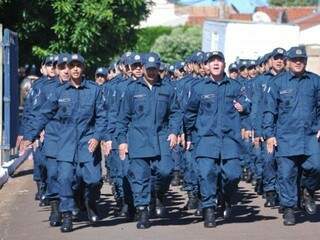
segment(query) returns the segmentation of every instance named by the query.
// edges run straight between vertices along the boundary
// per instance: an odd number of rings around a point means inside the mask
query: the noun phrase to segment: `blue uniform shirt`
[[[319,145],[316,136],[317,132],[320,128],[319,106],[320,90],[320,80],[318,75],[308,72],[306,72],[300,77],[295,76],[292,72],[288,71],[289,72],[283,72],[275,77],[268,87],[266,97],[266,106],[263,118],[263,128],[264,134],[267,139],[271,137],[276,137],[277,143],[276,156],[285,156],[308,155],[318,153]]]
[[[241,90],[241,84],[236,80],[231,80],[226,75],[220,83],[214,81],[210,78],[206,78],[199,82],[194,86],[190,96],[189,101],[185,110],[184,121],[187,139],[189,140],[193,131],[197,131],[197,142],[195,142],[196,150],[196,157],[202,157],[221,158],[226,159],[239,157],[241,145],[240,125],[240,113],[234,108],[234,101],[240,102],[243,106],[246,114],[250,112],[251,105],[250,101]]]
[[[175,91],[172,87],[172,85],[161,81],[156,82],[151,90],[143,78],[133,81],[128,86],[121,104],[119,116],[119,120],[117,122],[117,137],[119,144],[128,142],[129,154],[129,158],[140,158],[160,156],[161,154],[160,143],[162,146],[162,140],[166,141],[168,134],[179,134],[181,127],[181,122],[182,118],[180,108],[178,104]]]
[[[105,135],[107,121],[100,87],[93,82],[88,80],[82,80],[81,85],[77,88],[70,83],[66,83],[45,102],[37,115],[37,121],[33,122],[33,130],[27,133],[25,139],[34,140],[39,133],[54,116],[59,122],[61,127],[59,140],[57,144],[58,151],[57,155],[57,160],[71,162],[75,161],[84,162],[94,161],[97,157],[98,152],[90,153],[88,149],[88,141],[92,138],[99,140],[101,140],[104,133]]]

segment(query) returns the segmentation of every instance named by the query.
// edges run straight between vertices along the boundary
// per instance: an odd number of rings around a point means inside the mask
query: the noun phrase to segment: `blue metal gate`
[[[15,147],[17,135],[18,135],[19,121],[19,100],[20,90],[18,82],[18,38],[17,33],[13,32],[5,28],[3,38],[3,68],[4,72],[3,85],[3,106],[4,110],[3,119],[3,140],[2,149],[9,150]]]

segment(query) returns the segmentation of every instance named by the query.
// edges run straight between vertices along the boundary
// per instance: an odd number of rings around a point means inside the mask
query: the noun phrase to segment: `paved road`
[[[34,201],[35,186],[32,180],[32,163],[28,160],[18,169],[15,175],[0,191],[0,240],[33,240],[37,239],[46,240],[68,239],[85,240],[98,240],[102,239],[123,240],[137,240],[141,239],[160,240],[198,240],[213,239],[222,240],[226,239],[249,240],[265,240],[263,239],[282,240],[320,240],[320,214],[312,217],[306,216],[302,214],[298,225],[291,227],[284,227],[282,224],[282,217],[277,213],[277,209],[266,209],[262,207],[264,201],[253,193],[250,185],[242,183],[240,185],[239,203],[234,207],[233,211],[235,215],[231,222],[225,222],[219,218],[217,228],[211,229],[204,229],[200,218],[194,216],[190,213],[181,210],[185,200],[185,195],[177,188],[171,189],[168,199],[168,203],[170,207],[170,218],[152,220],[153,226],[147,230],[137,230],[134,223],[127,223],[121,219],[112,217],[113,199],[110,193],[110,188],[106,183],[103,187],[103,192],[102,201],[100,205],[104,218],[98,226],[93,228],[85,222],[78,222],[74,224],[75,232],[64,234],[60,233],[59,228],[55,228],[49,227],[48,221],[49,207],[42,208],[38,207],[38,203]]]

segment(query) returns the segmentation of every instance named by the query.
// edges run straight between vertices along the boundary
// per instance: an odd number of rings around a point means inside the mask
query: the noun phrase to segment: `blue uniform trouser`
[[[277,166],[276,159],[274,155],[275,154],[269,154],[267,151],[266,147],[266,143],[263,143],[263,149],[262,147],[263,155],[263,188],[264,192],[271,191],[278,191],[277,174]]]
[[[252,150],[253,151],[254,159],[255,174],[254,177],[256,179],[262,179],[263,167],[263,158],[260,144],[258,147],[254,146]]]
[[[47,177],[47,185],[46,198],[53,200],[54,199],[58,199],[59,195],[58,173],[58,163],[56,158],[48,157],[46,157],[46,161]]]
[[[246,166],[250,170],[252,174],[255,174],[254,158],[253,151],[253,145],[251,139],[249,138],[250,139],[245,139],[243,144],[244,150],[243,158],[244,160],[245,168]]]
[[[191,150],[185,151],[185,166],[184,177],[185,189],[186,191],[194,193],[196,196],[198,193],[198,175],[197,166],[195,158],[195,152],[194,148],[189,149]]]
[[[60,204],[59,208],[60,212],[66,212],[75,210],[74,192],[79,184],[80,186],[82,181],[85,185],[84,198],[88,202],[95,201],[99,198],[100,190],[101,170],[101,166],[100,162],[73,163],[71,162],[58,161],[58,176],[59,190]]]
[[[46,179],[46,166],[45,168],[46,162],[46,158],[42,150],[42,147],[40,143],[39,147],[36,148],[33,155],[34,164],[34,168],[33,177],[34,181],[39,181],[44,183],[45,185]]]
[[[124,166],[123,165],[128,161],[121,161],[119,157],[119,153],[118,150],[114,149],[113,149],[110,154],[107,158],[107,160],[109,163],[110,170],[109,175],[115,187],[115,190],[116,198],[120,198],[124,196],[123,185],[124,170]]]
[[[201,199],[203,208],[212,207],[217,207],[217,188],[218,184],[221,186],[221,191],[224,196],[231,198],[237,189],[238,184],[241,176],[241,164],[238,158],[224,160],[222,159],[203,157],[197,157],[196,160],[198,167],[200,187]],[[220,185],[218,182],[219,175],[221,180]]]
[[[163,193],[168,189],[171,180],[170,176],[174,167],[173,161],[169,162],[167,158],[160,158],[160,156],[155,157],[145,158],[134,158],[130,159],[130,164],[128,174],[128,176],[133,194],[134,202],[135,207],[146,206],[150,204],[151,196],[151,191],[155,191]]]
[[[182,172],[183,162],[183,150],[181,146],[177,146],[171,150],[172,156],[174,163],[174,171],[177,171]]]
[[[319,189],[320,185],[320,163],[318,153],[310,156],[301,155],[299,156],[281,157],[277,157],[276,159],[278,166],[278,174],[280,198],[280,202],[281,206],[286,207],[293,207],[297,206],[298,202],[298,185],[311,191],[315,191]],[[300,183],[298,182],[301,177]]]

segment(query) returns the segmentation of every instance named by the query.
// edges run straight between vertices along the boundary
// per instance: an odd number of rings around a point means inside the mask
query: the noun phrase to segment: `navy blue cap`
[[[224,54],[220,51],[215,51],[207,53],[206,58],[208,62],[211,58],[215,57],[219,57],[224,60],[225,59]]]
[[[168,71],[168,72],[173,73],[175,70],[175,66],[171,64],[170,66],[169,64]]]
[[[303,46],[299,47],[294,47],[290,48],[288,52],[287,51],[287,56],[289,59],[298,58],[307,58],[307,55],[305,47],[301,47]]]
[[[151,52],[146,54],[145,54],[143,58],[143,64],[146,69],[151,68],[159,68],[161,63],[161,61],[159,55],[155,53]]]
[[[136,53],[132,53],[128,58],[127,56],[127,63],[128,65],[132,65],[136,63],[140,63],[142,64],[143,59],[141,58],[143,58],[141,54]]]
[[[71,57],[72,56],[68,53],[62,53],[58,55],[58,59],[56,63],[58,65],[64,64],[68,63],[68,62]]]
[[[267,62],[272,56],[272,52],[265,54],[264,57],[264,62]]]
[[[282,48],[276,48],[272,51],[271,56],[274,57],[278,55],[286,56],[286,50]]]
[[[249,67],[255,67],[257,64],[255,60],[249,60],[247,65],[249,69]]]
[[[77,53],[73,54],[71,54],[70,59],[69,57],[68,64],[70,64],[72,62],[78,62],[82,64],[86,63],[85,62],[84,58],[79,54]]]
[[[56,54],[58,55],[53,55],[53,60],[54,58],[53,63],[54,65],[57,64],[59,57],[60,54]]]
[[[185,64],[185,62],[181,62],[179,61],[175,63],[174,66],[175,70],[179,70],[184,68]]]
[[[236,63],[231,63],[228,68],[229,71],[236,70],[238,71],[238,67]]]
[[[200,64],[204,62],[206,58],[205,59],[205,55],[204,52],[201,51],[197,52],[194,56],[195,63],[196,63]]]
[[[128,58],[133,54],[131,53],[133,52],[129,51],[125,53],[121,56],[119,64],[120,63],[121,64],[128,65]]]
[[[248,66],[248,60],[242,59],[241,61],[240,59],[239,65],[239,69],[243,68],[243,67],[247,68]]]
[[[161,71],[165,71],[167,68],[166,64],[162,62],[161,62],[159,70]]]
[[[95,73],[95,75],[101,75],[106,76],[108,73],[108,69],[104,67],[101,67],[97,68],[97,69]]]
[[[46,57],[44,64],[45,62],[45,65],[53,64],[54,60],[54,56],[51,55],[51,56]]]

